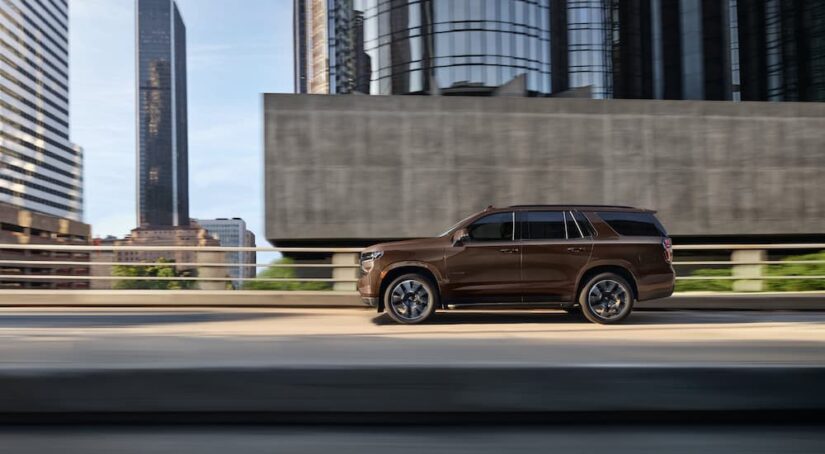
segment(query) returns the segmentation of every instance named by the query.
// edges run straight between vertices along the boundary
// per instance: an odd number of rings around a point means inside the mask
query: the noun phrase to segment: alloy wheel
[[[621,283],[614,280],[606,279],[599,281],[592,285],[588,293],[587,303],[595,315],[605,320],[609,320],[621,317],[624,311],[628,306],[631,300],[631,295],[629,290]]]
[[[400,317],[406,320],[413,321],[418,319],[424,317],[431,302],[431,296],[426,286],[422,283],[416,280],[405,280],[398,283],[391,292],[390,303],[393,307],[394,312]]]

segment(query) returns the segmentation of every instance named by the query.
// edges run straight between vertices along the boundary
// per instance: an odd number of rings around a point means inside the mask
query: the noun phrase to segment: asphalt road
[[[371,453],[510,453],[530,452],[590,453],[595,452],[634,453],[821,453],[825,448],[825,431],[816,426],[677,426],[673,425],[629,426],[617,422],[612,424],[568,425],[553,427],[479,427],[457,426],[438,427],[428,426],[394,427],[314,427],[291,426],[275,428],[267,427],[182,427],[163,428],[143,427],[90,428],[82,427],[44,428],[0,428],[0,451],[19,454],[54,452],[58,448],[63,454],[156,453],[325,453],[352,454]]]
[[[19,370],[106,369],[160,369],[293,366],[419,365],[424,366],[522,366],[590,365],[600,367],[647,365],[706,365],[825,366],[825,312],[753,312],[695,311],[637,312],[621,326],[598,326],[558,311],[457,311],[444,313],[424,326],[400,326],[366,309],[74,309],[0,309],[0,370],[12,376]],[[714,420],[625,422],[621,417],[526,425],[505,419],[476,425],[434,425],[423,416],[411,412],[409,424],[397,416],[393,425],[238,425],[222,426],[188,425],[116,425],[0,426],[0,453],[62,452],[67,453],[253,453],[276,452],[294,453],[543,452],[700,452],[752,452],[825,453],[825,434],[819,418],[811,421],[796,417],[785,423],[771,418],[748,424]]]
[[[825,365],[825,312],[743,312],[698,311],[636,312],[624,325],[598,326],[558,311],[455,311],[439,314],[430,324],[402,327],[366,309],[68,309],[0,309],[0,368],[42,368],[199,367],[289,365],[368,365],[372,364],[435,365],[685,364],[773,364]]]

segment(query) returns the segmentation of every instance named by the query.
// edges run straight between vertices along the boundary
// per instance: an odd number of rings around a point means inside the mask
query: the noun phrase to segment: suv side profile
[[[570,312],[580,310],[589,321],[601,324],[617,323],[631,314],[634,302],[670,296],[673,292],[675,276],[672,266],[672,243],[665,230],[651,210],[620,206],[571,205],[521,205],[502,208],[490,207],[465,219],[437,237],[378,244],[363,250],[360,260],[362,274],[358,282],[358,289],[364,303],[386,312],[398,323],[411,324],[424,322],[438,309],[468,305],[527,306],[558,307]]]

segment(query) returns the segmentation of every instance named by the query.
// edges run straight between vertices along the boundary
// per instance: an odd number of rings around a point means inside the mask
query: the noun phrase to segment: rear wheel
[[[625,319],[631,312],[635,298],[630,284],[622,277],[613,273],[602,273],[590,279],[583,287],[579,297],[579,303],[583,314],[589,321],[600,324],[608,324],[617,323]]]
[[[426,320],[434,313],[439,301],[438,291],[434,283],[430,279],[420,274],[412,273],[400,276],[393,280],[387,287],[384,294],[384,306],[389,316],[398,323],[407,324],[413,324],[420,323]]]

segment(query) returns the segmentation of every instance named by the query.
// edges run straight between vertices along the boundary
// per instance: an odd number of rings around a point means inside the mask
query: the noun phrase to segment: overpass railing
[[[195,246],[133,246],[42,244],[0,244],[0,291],[50,290],[181,290],[343,292],[353,294],[358,276],[360,248],[325,248],[319,247],[297,248]],[[709,293],[825,290],[825,243],[796,243],[792,244],[732,244],[674,245],[674,268],[677,272],[677,291],[703,291]],[[244,258],[249,253],[280,253],[287,257],[301,257],[297,260],[277,260],[270,263],[261,263]]]

